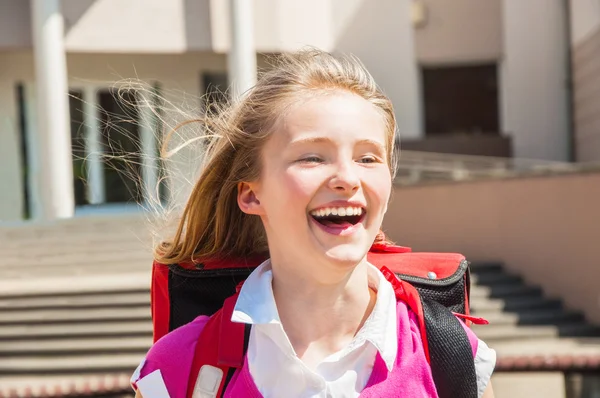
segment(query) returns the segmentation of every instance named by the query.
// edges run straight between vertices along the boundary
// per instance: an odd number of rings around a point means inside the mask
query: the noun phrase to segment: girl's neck
[[[350,342],[369,316],[376,302],[376,294],[368,286],[368,265],[365,260],[348,272],[340,271],[326,282],[316,280],[308,274],[288,271],[309,268],[276,265],[273,266],[273,293],[283,327],[296,353],[311,369],[328,356],[340,350]]]

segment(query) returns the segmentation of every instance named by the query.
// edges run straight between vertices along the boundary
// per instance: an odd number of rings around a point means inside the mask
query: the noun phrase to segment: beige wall
[[[209,0],[190,1],[186,0],[171,0],[167,2],[160,0],[130,0],[125,2],[117,0],[62,0],[62,9],[65,21],[65,33],[66,47],[68,51],[98,52],[181,52],[187,50],[206,50],[211,48]],[[27,49],[32,45],[29,1],[19,0],[3,0],[0,11],[0,49],[14,48]]]
[[[574,112],[576,159],[583,162],[600,160],[600,25],[594,34],[589,35],[581,42],[576,44],[573,49],[573,66]]]
[[[261,52],[295,51],[308,45],[328,50],[332,49],[331,5],[330,0],[314,0],[292,1],[270,0],[254,0],[254,28],[256,49]],[[229,0],[210,0],[211,10],[213,49],[218,52],[226,52],[229,47],[230,36],[229,27]]]
[[[497,372],[492,377],[492,381],[495,398],[537,398],[541,397],[548,398],[575,398],[566,395],[565,375],[561,372]]]
[[[335,22],[336,27],[334,49],[338,52],[354,54],[359,57],[369,70],[381,88],[393,102],[398,123],[398,130],[402,138],[418,138],[423,135],[420,86],[417,65],[415,60],[413,31],[409,24],[409,0],[378,0],[375,7],[373,2],[367,0],[346,2],[346,0],[333,0],[334,10],[348,8],[345,13],[337,15]]]
[[[596,32],[600,26],[600,0],[569,0],[571,21],[571,39],[573,44],[579,43],[590,35]]]
[[[209,51],[226,52],[229,46],[228,0],[62,0],[62,9],[65,20],[65,36],[67,52],[142,53],[179,53],[187,51]],[[311,45],[330,50],[332,41],[329,1],[313,0],[302,1],[254,0],[255,39],[258,52],[287,51]],[[32,47],[29,0],[1,0],[0,5],[0,49],[20,49]]]
[[[515,157],[562,161],[568,160],[569,150],[568,94],[567,90],[568,72],[567,68],[568,38],[564,3],[558,0],[503,0],[503,29],[504,55],[501,67],[501,130],[512,135]]]
[[[595,161],[600,160],[600,0],[571,0],[572,50],[572,61],[574,93],[574,113],[576,156],[578,161]]]
[[[415,46],[417,58],[421,64],[433,64],[468,63],[486,61],[496,61],[501,59],[503,50],[502,37],[502,0],[455,0],[451,1],[443,0],[419,0],[425,5],[427,18],[424,26],[415,30]]]
[[[505,262],[507,269],[523,276],[527,282],[541,285],[548,294],[562,297],[568,307],[583,310],[592,322],[600,323],[600,261],[597,248],[600,235],[600,172],[588,174],[490,181],[395,188],[394,196],[384,223],[384,229],[398,244],[410,246],[419,251],[439,251],[462,252],[471,260],[500,260]]]
[[[226,52],[229,45],[228,0],[129,0],[125,2],[118,0],[62,0],[62,8],[65,20],[67,50],[73,52],[152,52],[174,52],[214,50],[218,52]],[[450,2],[443,0],[421,0],[428,12],[426,24],[415,31],[415,47],[418,60],[424,63],[446,63],[486,61],[500,59],[502,51],[501,0],[457,0]],[[362,0],[306,0],[302,1],[254,0],[255,38],[258,51],[267,52],[295,50],[310,44],[330,51],[351,22],[362,16],[358,11],[387,9],[385,3]],[[29,0],[1,0],[0,5],[0,49],[31,47],[31,33]],[[393,25],[410,21],[401,21],[403,13],[382,14],[378,23]],[[378,44],[379,40],[390,41],[394,35],[390,32],[379,37],[373,44]]]
[[[211,45],[209,0],[197,0],[193,1],[181,0],[130,0],[126,1],[116,0],[62,0],[62,6],[66,27],[66,40],[65,45],[68,51],[75,52],[140,52],[144,53],[181,52],[192,50],[211,50]]]

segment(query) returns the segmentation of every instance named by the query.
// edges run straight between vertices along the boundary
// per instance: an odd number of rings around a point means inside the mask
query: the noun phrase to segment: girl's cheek
[[[368,187],[367,189],[372,192],[377,196],[378,201],[386,204],[390,196],[392,187],[391,178],[389,174],[381,173],[376,173],[378,174],[371,175],[364,180]]]
[[[279,191],[283,196],[287,197],[292,200],[297,200],[301,198],[306,196],[310,196],[312,189],[313,181],[311,181],[311,178],[307,178],[307,176],[299,175],[296,173],[288,173],[278,185],[279,187]]]

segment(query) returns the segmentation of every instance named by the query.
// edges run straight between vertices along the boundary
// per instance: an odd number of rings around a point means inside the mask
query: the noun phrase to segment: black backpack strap
[[[478,393],[474,359],[471,344],[465,331],[459,320],[444,306],[428,298],[421,296],[423,310],[430,356],[430,364],[434,381],[440,398],[478,398]]]

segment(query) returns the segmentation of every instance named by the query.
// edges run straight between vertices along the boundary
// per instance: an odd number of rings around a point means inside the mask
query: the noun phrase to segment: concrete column
[[[40,161],[40,194],[41,210],[40,219],[51,219],[72,217],[74,213],[74,196],[71,140],[69,116],[66,57],[64,45],[64,23],[59,0],[31,0],[36,83],[37,121],[38,154]]]
[[[97,88],[90,86],[86,86],[83,91],[83,106],[85,129],[85,145],[87,180],[87,193],[90,204],[101,204],[105,202],[105,182],[102,141],[100,123],[101,117],[99,109],[97,94]]]
[[[139,106],[140,118],[141,164],[141,173],[143,188],[143,192],[145,203],[148,208],[154,208],[160,204],[159,185],[159,175],[158,142],[157,119],[155,113],[155,97],[152,92],[146,91],[138,92],[138,97],[137,101]]]
[[[230,0],[230,17],[231,43],[228,58],[228,67],[231,95],[233,99],[237,98],[256,84],[257,62],[254,41],[254,30],[253,1],[249,0]]]
[[[568,36],[564,4],[562,0],[503,0],[503,24],[504,56],[501,68],[501,76],[502,130],[513,135],[514,157],[562,161],[566,161],[569,157],[568,83]]]

